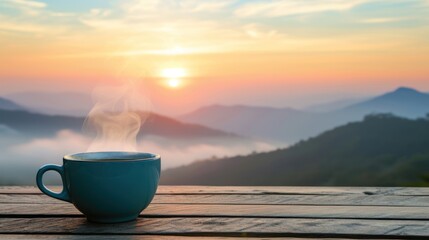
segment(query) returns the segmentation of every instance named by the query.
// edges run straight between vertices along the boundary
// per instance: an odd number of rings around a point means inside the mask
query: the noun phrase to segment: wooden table
[[[429,188],[376,188],[326,187],[217,187],[195,186],[160,186],[153,202],[141,215],[137,221],[117,224],[98,224],[89,222],[70,204],[53,199],[43,195],[35,187],[0,187],[0,239],[154,239],[230,239],[246,237],[266,238],[345,238],[349,239],[358,238],[388,239],[403,238],[429,239]]]

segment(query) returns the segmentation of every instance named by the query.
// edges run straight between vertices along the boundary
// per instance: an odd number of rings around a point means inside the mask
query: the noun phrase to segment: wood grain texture
[[[238,194],[220,195],[176,195],[178,194],[171,195],[164,194],[160,195],[156,195],[151,204],[207,204],[230,205],[318,205],[331,206],[335,205],[344,206],[404,206],[429,207],[429,196],[413,196],[379,195],[360,195],[356,194],[336,195],[242,195]],[[25,204],[29,203],[34,204],[67,204],[69,203],[54,199],[45,195],[33,194],[0,194],[0,204],[12,203],[19,204]]]
[[[136,221],[117,224],[97,224],[88,222],[80,212],[71,204],[47,197],[34,187],[0,187],[0,239],[159,239],[222,239],[226,238],[239,239],[243,237],[286,239],[297,238],[364,238],[389,239],[406,238],[429,239],[429,188],[395,188],[313,187],[216,187],[194,186],[161,186],[153,202]]]
[[[246,218],[140,218],[136,221],[116,224],[97,224],[88,222],[83,218],[0,218],[0,233],[19,234],[25,233],[30,234],[97,234],[101,235],[120,234],[136,235],[141,234],[159,235],[230,236],[238,237],[242,236],[269,237],[312,237],[377,238],[395,238],[399,237],[406,238],[418,237],[425,239],[429,234],[429,222],[422,221],[372,220],[337,219],[328,220],[322,219],[290,219],[286,218],[280,219]]]
[[[264,187],[256,186],[258,187],[248,186],[245,187],[237,186],[167,186],[159,186],[157,193],[160,194],[178,194],[182,195],[187,194],[262,194],[274,194],[297,195],[335,195],[352,194],[375,195],[392,195],[415,196],[429,196],[429,188],[388,187],[286,187],[281,186],[279,187]],[[23,194],[27,193],[34,194],[42,194],[36,187],[26,186],[28,187],[14,186],[0,186],[0,193],[14,193]],[[62,189],[60,187],[54,187],[51,189],[56,190]]]
[[[123,240],[200,240],[198,239],[207,240],[243,240],[243,237],[221,237],[199,236],[177,236],[149,235],[62,235],[54,234],[50,235],[40,234],[35,235],[21,234],[5,234],[0,236],[2,240],[39,240],[44,239],[51,240],[49,239],[70,240],[101,240],[99,239],[108,240],[114,240],[118,239]],[[314,240],[314,238],[291,238],[287,237],[273,238],[258,238],[250,238],[253,240]],[[334,238],[337,240],[349,240],[342,238]],[[326,240],[329,238],[322,238],[322,240]]]
[[[302,206],[298,205],[294,206],[270,205],[201,205],[179,204],[152,204],[142,212],[141,216],[146,217],[252,217],[275,218],[315,218],[326,219],[331,218],[354,219],[401,219],[424,220],[429,221],[429,207],[411,207],[347,206]],[[30,217],[35,216],[82,216],[80,212],[71,204],[0,204],[0,217],[26,216]]]

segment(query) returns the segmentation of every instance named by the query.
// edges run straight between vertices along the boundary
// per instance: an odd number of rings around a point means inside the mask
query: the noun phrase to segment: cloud
[[[109,64],[102,61],[93,62],[94,67],[79,73],[82,77],[85,74],[92,76],[101,72],[108,74],[112,69],[107,69],[111,62],[123,61],[124,57],[140,57],[138,67],[126,73],[132,75],[144,67],[146,71],[167,64],[161,57],[171,55],[182,55],[186,64],[205,65],[207,70],[211,68],[202,59],[211,59],[212,53],[221,54],[252,52],[277,53],[292,51],[296,52],[357,51],[372,49],[390,49],[391,45],[385,44],[392,42],[403,42],[404,46],[413,46],[409,41],[403,41],[391,36],[399,34],[384,25],[375,23],[393,21],[389,19],[374,19],[360,20],[369,16],[365,14],[366,9],[355,9],[351,14],[331,14],[322,20],[311,18],[313,13],[328,11],[346,11],[360,4],[375,0],[293,0],[285,1],[275,0],[235,1],[231,0],[209,1],[188,0],[178,1],[136,0],[113,2],[107,6],[95,6],[91,9],[69,12],[56,12],[49,8],[36,3],[36,7],[26,7],[30,13],[12,11],[1,13],[5,17],[0,19],[0,34],[5,36],[3,46],[16,45],[16,52],[36,58],[80,58],[86,62],[89,58],[109,59]],[[372,6],[371,12],[378,13],[370,16],[400,16],[403,7],[407,12],[413,12],[411,6],[383,8],[381,4]],[[422,31],[415,26],[398,25],[395,31],[407,31],[402,37],[419,34],[418,39],[423,39]],[[265,18],[280,16],[297,15],[301,15],[279,21]],[[18,62],[20,54],[8,56]],[[59,71],[70,71],[63,61],[64,68]],[[50,69],[47,62],[43,75]],[[202,60],[195,60],[199,53]],[[203,67],[200,74],[206,74]],[[8,4],[17,0],[7,0]],[[378,27],[380,31],[374,31],[374,27]],[[39,13],[35,17],[35,9]],[[41,66],[45,63],[38,61]]]
[[[401,18],[370,18],[368,19],[364,19],[359,22],[364,23],[370,23],[368,24],[377,23],[384,23],[397,22],[405,19]]]
[[[229,142],[220,139],[216,141],[196,143],[197,142],[187,142],[180,140],[173,140],[157,137],[153,137],[148,139],[145,139],[139,143],[139,149],[143,151],[147,151],[159,154],[162,156],[162,168],[164,169],[189,164],[198,160],[202,160],[209,159],[215,156],[218,158],[228,156],[234,156],[244,154],[249,154],[254,151],[268,151],[273,150],[279,146],[275,144],[261,141],[235,142]]]
[[[23,22],[19,22],[12,20],[9,19],[5,17],[0,16],[0,30],[11,31],[17,32],[36,33],[45,32],[49,30],[46,26],[39,24],[27,23]]]
[[[192,12],[214,12],[222,10],[224,10],[233,3],[235,2],[230,0],[208,1],[187,0],[183,1],[180,2],[181,6],[186,10]]]
[[[68,130],[60,130],[54,137],[35,138],[29,141],[25,142],[29,136],[10,142],[10,137],[0,136],[0,150],[2,153],[0,156],[0,185],[6,182],[12,184],[33,184],[36,171],[42,165],[51,163],[56,164],[62,164],[62,157],[67,154],[82,152],[86,151],[92,139],[75,132]],[[215,156],[219,158],[226,156],[233,156],[241,154],[249,154],[254,151],[267,151],[272,150],[278,147],[277,145],[260,141],[245,141],[241,142],[233,141],[228,142],[224,139],[195,140],[195,141],[176,140],[152,136],[148,136],[138,143],[138,150],[140,151],[156,153],[162,156],[162,169],[188,164],[197,160],[209,159]],[[0,125],[0,130],[10,131]],[[9,141],[1,141],[8,139]]]
[[[0,137],[0,150],[2,153],[0,156],[0,185],[6,184],[35,185],[35,176],[38,168],[45,164],[62,164],[62,158],[65,154],[79,152],[86,150],[89,140],[77,133],[67,130],[61,130],[53,138],[39,138],[31,139],[31,136],[27,135],[20,138],[14,138],[11,142],[10,137],[2,135]],[[48,182],[51,182],[48,177]],[[2,141],[7,139],[9,141]]]
[[[101,9],[95,8],[90,10],[90,14],[93,16],[100,16],[105,17],[109,16],[112,12],[111,10],[107,9]]]
[[[0,132],[1,136],[10,135],[14,135],[19,133],[13,129],[8,127],[8,126],[0,124]]]
[[[49,15],[55,17],[72,17],[77,15],[75,13],[65,12],[49,12]]]
[[[48,5],[46,3],[42,2],[35,1],[31,0],[4,0],[2,4],[6,4],[12,7],[21,7],[38,8],[44,8]]]
[[[76,14],[69,12],[60,12],[48,10],[46,3],[32,0],[6,0],[4,1],[0,1],[0,23],[0,30],[4,30],[6,32],[17,32],[29,34],[46,34],[52,36],[60,32],[64,32],[70,26],[68,21],[66,26],[63,21],[57,21],[62,18],[72,18]],[[6,11],[3,13],[1,7],[13,9],[17,11],[10,12]]]
[[[208,0],[204,1],[192,0],[172,1],[151,0],[130,0],[132,1],[127,1],[122,4],[121,7],[126,13],[131,14],[137,14],[148,17],[154,16],[158,16],[162,13],[167,13],[171,14],[182,13],[189,12],[187,13],[198,12],[215,12],[225,10],[235,2],[234,0]]]
[[[236,16],[241,17],[275,17],[292,15],[303,14],[315,13],[327,11],[341,11],[348,10],[358,5],[368,1],[369,0],[323,0],[325,1],[317,0],[304,1],[300,0],[279,0],[275,1],[260,1],[246,4],[238,8],[235,12]]]
[[[243,25],[243,30],[244,30],[246,34],[253,38],[270,38],[276,35],[278,35],[278,33],[276,30],[267,28],[267,27],[260,24],[251,23],[253,24],[248,24],[244,26]]]
[[[14,154],[18,156],[44,156],[49,157],[55,155],[60,156],[71,153],[86,151],[87,147],[89,146],[90,140],[82,135],[69,130],[62,130],[57,132],[56,136],[52,138],[36,138],[29,142],[24,143],[15,145],[10,148],[10,153]]]
[[[4,7],[16,9],[28,16],[35,16],[40,15],[41,11],[45,9],[47,5],[46,3],[30,0],[6,0],[2,2],[0,2],[0,6],[4,6]]]
[[[175,10],[165,6],[161,7],[155,4],[149,5],[142,5],[140,2],[133,5],[129,3],[122,7],[124,12],[120,13],[116,12],[107,16],[102,16],[97,9],[90,14],[85,15],[78,18],[81,23],[89,27],[93,33],[97,33],[97,36],[105,35],[109,37],[111,43],[117,43],[118,48],[110,48],[107,55],[168,55],[177,45],[182,49],[187,49],[186,53],[204,53],[216,51],[223,51],[233,44],[243,35],[241,29],[237,28],[218,20],[209,18],[203,20],[199,15],[200,11],[208,11],[209,6],[194,5],[185,8],[178,6]],[[215,6],[210,5],[211,11],[219,8],[225,3]]]

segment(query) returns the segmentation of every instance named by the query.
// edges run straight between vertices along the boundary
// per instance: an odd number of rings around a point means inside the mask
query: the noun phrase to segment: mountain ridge
[[[0,109],[5,110],[24,110],[24,107],[23,107],[11,100],[1,97],[0,98]]]
[[[34,113],[22,110],[0,110],[0,124],[21,132],[29,133],[41,136],[48,135],[53,135],[58,131],[64,129],[68,129],[79,132],[81,131],[85,118],[81,117],[58,115],[48,115],[41,113]],[[151,113],[140,131],[140,135],[157,135],[176,138],[199,138],[222,137],[236,139],[244,139],[244,137],[234,134],[196,124],[183,123],[177,120],[155,113]]]
[[[421,177],[429,172],[429,118],[414,119],[407,119],[388,114],[367,115],[362,121],[346,124],[327,131],[315,137],[299,142],[291,147],[274,151],[214,160],[202,161],[164,171],[162,175],[161,183],[166,184],[191,185],[291,185],[302,186],[313,185],[336,186],[402,186],[420,181]]]
[[[354,111],[355,113],[364,114],[362,113],[369,114],[370,109],[373,112],[379,112],[392,113],[401,116],[412,118],[420,117],[424,115],[429,112],[429,94],[425,93],[409,87],[399,87],[393,91],[383,94],[362,102],[344,108],[339,112],[347,112]]]
[[[33,92],[20,92],[8,94],[4,96],[6,98],[32,111],[41,113],[49,115],[61,115],[81,117],[87,115],[93,105],[90,94],[86,94],[78,92]]]
[[[289,108],[256,107],[239,105],[239,106],[214,105],[203,107],[184,115],[180,116],[179,119],[185,122],[196,123],[218,129],[258,138],[284,141],[288,143],[293,143],[302,139],[317,135],[326,130],[339,125],[352,121],[361,120],[365,115],[373,113],[392,113],[399,116],[413,118],[425,116],[429,111],[429,94],[421,92],[411,88],[404,87],[400,87],[392,91],[348,106],[331,112],[312,112]]]

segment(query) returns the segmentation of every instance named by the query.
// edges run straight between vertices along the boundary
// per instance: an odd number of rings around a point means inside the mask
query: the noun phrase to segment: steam
[[[137,136],[142,125],[149,115],[148,106],[148,101],[139,94],[138,89],[135,83],[129,83],[118,86],[100,87],[94,90],[93,97],[95,104],[86,119],[83,128],[85,132],[95,135],[94,139],[87,151],[91,152],[100,151],[137,151]]]

